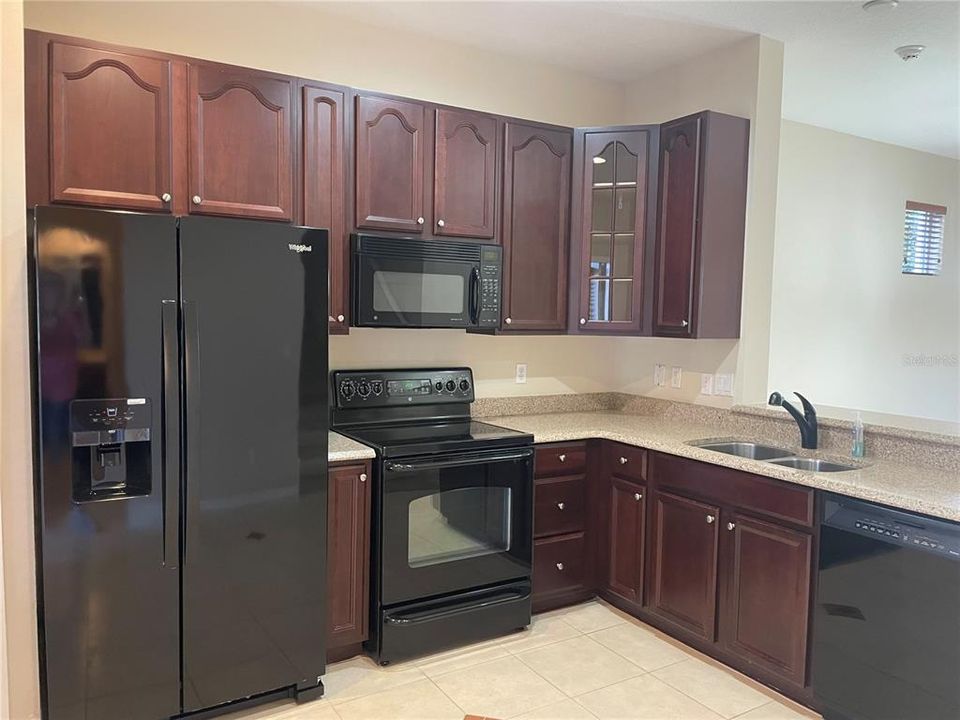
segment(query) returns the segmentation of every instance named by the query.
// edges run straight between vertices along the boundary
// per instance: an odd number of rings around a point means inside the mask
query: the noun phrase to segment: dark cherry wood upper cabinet
[[[607,590],[637,605],[642,601],[645,522],[645,487],[618,476],[614,473],[610,479],[609,506],[608,570],[606,584]]]
[[[368,637],[368,611],[371,505],[371,484],[368,464],[330,466],[328,490],[328,570],[327,574],[329,647],[339,647],[360,643]]]
[[[55,42],[49,42],[49,146],[49,201],[152,211],[170,211],[173,192],[172,162],[173,158],[172,61],[165,59]],[[37,89],[28,82],[28,94]],[[28,75],[36,69],[28,67]]]
[[[574,143],[574,178],[570,296],[570,332],[638,335],[651,333],[653,255],[656,212],[657,164],[656,159],[659,125],[614,128],[581,128],[576,131]]]
[[[725,551],[728,588],[721,606],[721,641],[725,647],[754,665],[758,665],[801,687],[805,685],[811,573],[812,535],[738,514],[730,514],[724,526],[729,548]]]
[[[348,331],[348,238],[346,226],[347,188],[345,154],[349,132],[346,120],[347,106],[347,88],[306,83],[301,90],[302,134],[302,193],[303,221],[305,225],[329,229],[329,331],[333,334],[342,334]]]
[[[207,214],[290,221],[294,218],[295,127],[296,81],[292,78],[240,68],[204,63],[191,63],[189,71],[189,213]]]
[[[707,111],[661,125],[654,315],[654,335],[674,337],[739,338],[749,136],[749,120]]]
[[[499,122],[496,118],[478,113],[444,108],[438,108],[435,112],[434,215],[433,233],[437,235],[485,239],[494,239],[495,233]]]
[[[508,331],[563,331],[566,326],[566,301],[572,131],[533,124],[509,121],[505,125],[502,234],[501,241],[503,246],[502,329]]]
[[[719,508],[671,493],[655,492],[652,497],[653,503],[651,520],[652,526],[650,557],[651,571],[648,577],[648,601],[650,610],[682,629],[704,640],[711,642],[715,641],[717,588]]]
[[[356,157],[355,172],[356,194],[356,228],[390,230],[410,233],[420,233],[424,231],[425,211],[424,193],[426,180],[424,164],[424,149],[426,141],[426,110],[424,105],[414,102],[375,96],[359,95],[356,101]]]

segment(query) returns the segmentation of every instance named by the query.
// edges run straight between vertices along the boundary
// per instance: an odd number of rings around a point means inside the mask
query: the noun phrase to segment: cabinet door
[[[420,233],[424,224],[424,164],[425,108],[417,103],[377,97],[357,96],[356,120],[356,224],[358,228]]]
[[[345,216],[345,168],[344,163],[345,131],[345,94],[343,89],[312,85],[302,87],[303,139],[303,204],[305,225],[329,229],[329,332],[334,333],[345,333],[348,327],[347,306],[347,255],[348,251]]]
[[[729,546],[729,585],[720,629],[722,641],[726,647],[752,664],[760,665],[800,686],[805,682],[811,572],[811,535],[737,514],[726,521],[725,530],[731,536]]]
[[[607,582],[607,589],[629,601],[639,603],[642,597],[644,544],[645,488],[615,475],[611,477],[609,503],[609,560]]]
[[[610,333],[637,334],[641,331],[642,317],[644,258],[646,246],[648,156],[652,133],[646,129],[620,132],[585,132],[579,144],[577,177],[583,178],[578,205],[580,217],[574,225],[580,254],[573,260],[577,264],[578,313],[575,328],[584,331]]]
[[[569,193],[572,137],[570,132],[519,123],[507,122],[505,130],[505,151],[503,201],[503,330],[562,331],[566,324],[566,282],[567,278]]]
[[[659,221],[656,251],[655,334],[679,337],[691,337],[694,330],[694,299],[698,221],[700,164],[701,118],[697,116],[664,125],[661,131],[661,145],[659,187]]]
[[[55,42],[50,44],[50,197],[51,201],[142,210],[169,211],[173,191],[171,176],[172,155],[171,62],[167,60],[64,44]]]
[[[719,508],[680,496],[659,492],[654,495],[650,586],[648,594],[650,609],[654,612],[698,637],[711,642],[715,639],[716,615]]]
[[[330,647],[338,647],[362,642],[367,636],[370,542],[371,484],[367,465],[330,466],[328,484],[328,620]]]
[[[434,207],[434,234],[439,235],[489,239],[494,238],[498,123],[496,118],[475,113],[446,109],[437,109],[435,130]]]
[[[294,130],[295,84],[293,79],[250,70],[201,63],[190,66],[188,101],[190,106],[189,173],[190,213],[196,213],[291,221],[293,217],[295,154]]]

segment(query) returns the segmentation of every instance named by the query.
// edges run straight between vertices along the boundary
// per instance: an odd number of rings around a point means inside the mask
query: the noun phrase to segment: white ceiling
[[[573,69],[606,80],[624,83],[653,71],[711,51],[757,33],[785,42],[783,116],[789,119],[943,155],[960,157],[960,1],[901,0],[898,9],[868,14],[857,0],[808,1],[722,0],[694,2],[661,0],[654,2],[433,2],[400,0],[395,2],[323,2],[323,9],[375,24],[408,30]],[[918,61],[903,62],[893,52],[903,44],[924,44],[928,48]]]

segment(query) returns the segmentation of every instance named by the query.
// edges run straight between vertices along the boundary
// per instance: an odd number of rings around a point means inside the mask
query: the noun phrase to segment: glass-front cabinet
[[[585,129],[578,131],[575,142],[575,153],[579,196],[575,200],[573,263],[574,281],[572,285],[578,295],[571,304],[571,331],[618,334],[649,334],[649,291],[652,285],[644,279],[645,271],[653,266],[648,257],[654,235],[656,179],[650,177],[656,166],[649,158],[656,157],[657,128],[649,126],[603,129]]]

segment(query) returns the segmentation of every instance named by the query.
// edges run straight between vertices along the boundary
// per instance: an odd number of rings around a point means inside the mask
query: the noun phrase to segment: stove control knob
[[[371,384],[371,388],[374,395],[380,395],[383,390],[383,381],[373,381]]]
[[[370,385],[365,381],[361,381],[357,387],[357,393],[362,397],[366,397],[370,395],[371,389]]]
[[[437,380],[434,385],[435,388],[437,392],[441,392],[443,389],[443,381],[441,380]]]
[[[341,381],[340,388],[340,392],[343,397],[348,399],[354,396],[355,392],[355,387],[353,382],[349,380]]]
[[[466,393],[470,388],[470,382],[466,379],[461,379],[459,383],[459,387],[460,391]]]
[[[450,392],[456,391],[455,390],[457,386],[454,380],[448,380],[445,384],[445,389]]]

